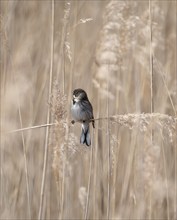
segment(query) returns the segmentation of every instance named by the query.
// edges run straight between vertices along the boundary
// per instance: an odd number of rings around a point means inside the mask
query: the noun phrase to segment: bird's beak
[[[79,102],[80,101],[79,98],[74,95],[73,96],[73,102]]]

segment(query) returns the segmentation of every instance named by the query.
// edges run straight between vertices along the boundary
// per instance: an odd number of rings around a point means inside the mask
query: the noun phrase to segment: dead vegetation
[[[177,47],[176,32],[177,22],[176,18],[177,10],[177,5],[176,1],[70,1],[1,1],[0,27],[1,41],[1,134],[0,157],[0,219],[142,219],[177,219],[177,70],[176,59]],[[88,148],[79,144],[80,124],[71,125],[70,106],[72,90],[79,87],[86,90],[93,105],[96,127],[92,133],[92,147]]]

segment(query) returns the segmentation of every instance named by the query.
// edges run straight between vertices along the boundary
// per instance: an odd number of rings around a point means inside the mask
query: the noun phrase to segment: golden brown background
[[[1,52],[1,134],[0,157],[0,219],[120,219],[177,219],[177,127],[176,122],[177,112],[177,68],[176,64],[177,56],[177,1],[101,1],[97,0],[69,1],[5,1],[1,0],[0,16]],[[71,125],[70,107],[72,94],[74,88],[82,88],[86,91],[94,109],[96,129],[91,129],[92,137],[92,146],[88,148],[79,144],[80,124]]]

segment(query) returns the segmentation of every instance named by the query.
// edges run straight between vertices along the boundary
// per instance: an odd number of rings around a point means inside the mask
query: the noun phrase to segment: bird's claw
[[[76,122],[73,120],[70,122],[73,124]]]

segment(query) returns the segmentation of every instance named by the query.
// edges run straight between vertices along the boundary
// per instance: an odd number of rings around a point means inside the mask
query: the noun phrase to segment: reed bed
[[[117,1],[113,0],[81,1],[24,1],[2,0],[0,12],[1,56],[1,70],[0,75],[1,91],[0,188],[0,219],[169,219],[177,219],[177,64],[177,5],[176,1]],[[80,123],[72,124],[70,112],[72,93],[74,88],[82,88],[86,91],[93,106],[96,129],[91,129],[92,137],[92,147],[81,146],[79,142],[80,130]]]

